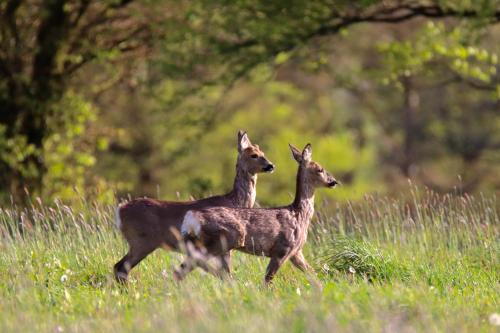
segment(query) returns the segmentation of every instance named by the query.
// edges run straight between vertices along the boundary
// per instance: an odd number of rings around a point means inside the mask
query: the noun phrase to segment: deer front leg
[[[221,267],[227,276],[227,277],[232,278],[231,271],[231,266],[230,268],[231,262],[231,252],[227,252],[227,253],[220,256]]]
[[[125,284],[128,279],[128,275],[130,271],[134,267],[147,256],[157,248],[154,246],[147,246],[139,247],[130,247],[129,251],[119,262],[114,265],[114,271],[115,279],[120,283]]]
[[[310,283],[315,286],[322,290],[322,285],[320,281],[319,281],[313,268],[309,265],[304,256],[301,250],[299,250],[295,255],[290,258],[290,262],[291,261],[293,265],[306,274],[308,278]]]
[[[272,257],[270,261],[266,270],[265,280],[265,284],[268,285],[272,282],[271,281],[276,273],[289,256],[284,256],[282,257]]]
[[[302,251],[298,251],[295,255],[290,258],[292,264],[300,270],[305,273],[313,271],[313,269],[308,263],[303,255]]]

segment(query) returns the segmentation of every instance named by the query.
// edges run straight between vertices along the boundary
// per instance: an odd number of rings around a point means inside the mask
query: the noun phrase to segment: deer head
[[[274,171],[274,166],[265,156],[258,145],[252,144],[246,132],[240,131],[238,133],[238,162],[241,167],[247,172],[251,174],[255,174],[263,172],[269,172],[269,173]]]
[[[319,164],[311,160],[312,154],[312,148],[310,143],[306,145],[301,153],[297,148],[290,144],[289,144],[292,154],[294,158],[299,164],[299,168],[302,176],[302,180],[304,183],[316,188],[319,187],[326,187],[331,188],[335,187],[339,182]]]

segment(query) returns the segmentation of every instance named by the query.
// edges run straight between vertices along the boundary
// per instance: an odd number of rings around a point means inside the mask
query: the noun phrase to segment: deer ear
[[[243,151],[251,145],[251,143],[246,132],[245,132],[241,130],[238,133],[238,152],[240,152],[241,153]]]
[[[302,155],[300,151],[295,147],[293,145],[289,144],[290,149],[292,153],[293,158],[299,163],[303,162],[302,161]]]
[[[302,153],[302,159],[307,162],[311,161],[312,153],[312,147],[310,143],[308,143],[305,147]]]

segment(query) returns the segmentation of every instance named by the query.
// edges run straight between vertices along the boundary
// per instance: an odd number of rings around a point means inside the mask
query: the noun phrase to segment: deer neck
[[[236,169],[236,175],[234,181],[233,189],[229,195],[236,206],[250,208],[254,206],[256,195],[257,174],[252,174],[242,168],[238,162]]]
[[[292,202],[292,207],[298,212],[298,216],[301,221],[308,224],[312,217],[314,213],[314,187],[305,180],[305,172],[302,167],[299,167],[299,170],[297,174],[296,191],[295,199],[293,203]]]

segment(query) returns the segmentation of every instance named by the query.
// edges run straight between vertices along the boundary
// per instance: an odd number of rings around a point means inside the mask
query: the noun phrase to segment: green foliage
[[[62,1],[40,3],[31,0],[1,2],[0,9],[7,19],[0,21],[0,195],[4,203],[12,193],[15,201],[24,196],[24,187],[30,187],[31,194],[72,201],[75,196],[74,188],[111,201],[110,183],[120,196],[127,194],[186,198],[222,192],[230,187],[234,163],[234,132],[243,127],[279,166],[272,182],[263,177],[259,187],[259,200],[264,204],[281,204],[291,199],[295,166],[287,154],[288,140],[300,145],[312,141],[316,157],[345,184],[335,192],[323,191],[319,198],[358,199],[366,192],[396,190],[405,177],[446,179],[434,187],[446,191],[456,185],[457,174],[462,175],[469,190],[498,188],[495,168],[498,125],[496,112],[500,88],[498,84],[498,35],[493,24],[498,20],[498,1],[382,1],[378,0],[254,1],[84,1],[80,4]],[[414,124],[407,126],[401,113],[402,86],[406,79],[416,80],[412,93],[424,101]],[[397,35],[389,25],[369,25],[371,22],[400,22]],[[437,20],[402,24],[414,15]],[[434,178],[413,172],[429,168]],[[386,40],[375,53],[373,46],[382,37]],[[405,140],[413,135],[413,142],[405,147]],[[440,25],[437,18],[450,18]],[[454,166],[449,178],[444,176]]]
[[[40,152],[36,149],[34,145],[28,143],[26,137],[22,135],[8,136],[6,134],[7,129],[5,125],[0,125],[0,159],[10,168],[17,170],[19,177],[29,177],[35,175],[37,172],[32,165],[23,163],[29,156],[38,155]],[[5,195],[8,193],[3,193],[1,194]]]
[[[465,78],[488,84],[496,74],[498,62],[498,54],[485,48],[474,46],[474,42],[478,39],[478,30],[471,29],[469,25],[458,26],[448,30],[444,24],[429,22],[413,41],[381,43],[378,49],[384,54],[389,76],[383,80],[387,83],[394,82],[400,85],[401,78],[422,74],[438,77],[443,75],[443,70],[450,72],[458,78]]]
[[[43,154],[47,171],[44,178],[44,191],[41,196],[46,200],[57,199],[67,202],[78,200],[80,193],[87,191],[89,195],[96,196],[105,202],[112,202],[114,196],[106,182],[98,177],[92,175],[92,168],[96,162],[95,156],[96,152],[106,150],[107,146],[105,137],[91,132],[91,128],[97,118],[96,111],[92,105],[80,96],[70,91],[54,107],[52,115],[47,121],[53,134],[48,137],[44,144],[44,150]]]
[[[387,254],[383,254],[370,243],[366,241],[360,241],[346,237],[337,237],[331,241],[331,246],[325,247],[324,251],[317,260],[318,265],[326,274],[332,274],[336,272],[340,272],[346,275],[354,276],[364,278],[370,281],[382,281],[395,279],[404,280],[409,278],[408,270],[402,263],[397,263]]]
[[[200,130],[197,119],[189,123],[184,120],[189,116],[194,117],[194,112],[187,115],[178,115],[183,120],[174,127],[162,123],[163,131],[167,137],[163,143],[161,156],[169,157],[169,166],[160,180],[160,194],[168,198],[175,197],[178,192],[185,198],[191,194],[199,197],[230,190],[232,185],[236,160],[236,133],[239,128],[247,131],[251,140],[262,148],[268,158],[278,166],[273,175],[261,175],[258,185],[258,201],[264,205],[276,205],[289,203],[295,191],[296,162],[292,159],[288,147],[289,143],[302,147],[308,142],[313,143],[313,158],[334,174],[339,179],[345,181],[345,185],[334,191],[322,190],[318,191],[318,198],[333,198],[337,199],[358,198],[366,191],[383,188],[373,180],[375,157],[374,146],[358,147],[355,135],[345,127],[345,122],[349,121],[349,117],[343,119],[322,113],[319,109],[320,105],[311,106],[311,110],[302,110],[301,105],[307,96],[293,85],[282,82],[259,80],[262,75],[266,76],[269,70],[267,66],[252,73],[254,83],[245,84],[245,90],[252,94],[256,94],[260,97],[241,106],[238,97],[229,101],[229,109],[233,103],[240,106],[233,112],[219,111],[217,122],[213,122],[208,132],[203,131],[198,138],[195,133]],[[336,109],[335,101],[331,99],[321,100],[322,108]],[[205,105],[214,98],[207,97],[204,101]],[[170,124],[178,118],[170,117],[168,120]],[[182,146],[186,146],[185,151],[178,153]],[[175,158],[170,158],[176,152]]]
[[[428,22],[423,28],[412,32],[412,38],[396,38],[388,42],[379,43],[379,50],[383,56],[380,68],[373,71],[373,79],[387,86],[385,92],[392,94],[400,100],[390,108],[394,113],[391,118],[387,113],[380,111],[378,117],[387,138],[393,141],[396,149],[384,152],[390,160],[399,161],[399,167],[414,179],[418,179],[428,186],[444,191],[452,186],[444,184],[454,183],[468,191],[480,186],[484,189],[492,189],[497,178],[490,176],[498,171],[487,162],[498,158],[494,151],[499,139],[498,114],[498,104],[500,97],[497,92],[499,83],[497,70],[499,50],[486,36],[485,30],[469,22],[451,26],[439,23]]]

